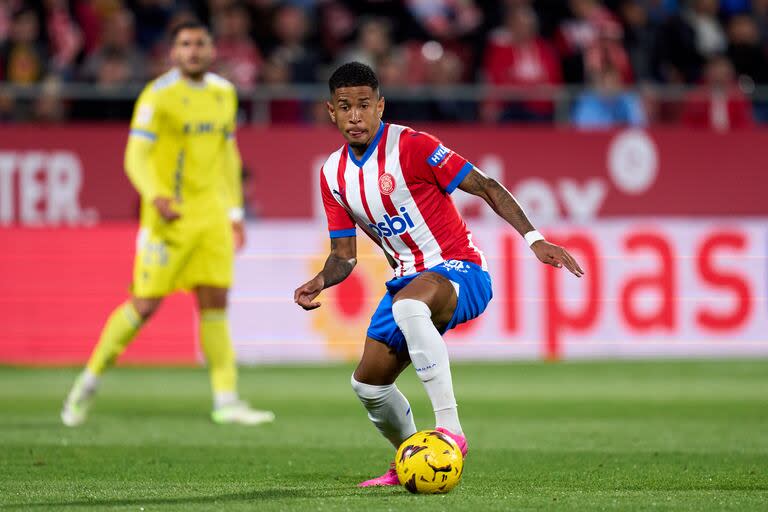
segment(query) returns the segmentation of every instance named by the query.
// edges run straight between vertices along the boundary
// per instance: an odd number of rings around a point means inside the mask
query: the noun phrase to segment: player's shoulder
[[[141,103],[149,102],[156,103],[166,97],[173,88],[174,85],[180,81],[180,74],[176,69],[172,69],[151,81],[145,86],[140,95],[139,99]]]
[[[217,89],[220,89],[229,92],[234,92],[235,88],[234,84],[225,78],[219,75],[212,72],[207,72],[204,76],[204,80],[207,86]]]
[[[178,69],[174,68],[156,78],[148,84],[145,90],[151,91],[155,94],[159,94],[172,88],[172,86],[180,82],[181,80],[181,74]]]
[[[401,153],[406,152],[413,152],[422,153],[435,151],[435,148],[441,144],[440,140],[430,133],[416,130],[410,127],[397,125],[392,124],[389,131],[394,130],[400,136],[400,147]]]
[[[346,149],[346,145],[343,145],[328,156],[323,164],[321,168],[321,172],[326,176],[326,179],[332,178],[335,179],[338,169],[339,164],[341,160],[343,153]]]

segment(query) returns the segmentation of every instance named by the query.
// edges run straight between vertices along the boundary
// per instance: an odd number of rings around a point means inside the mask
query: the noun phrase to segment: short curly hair
[[[379,86],[378,78],[372,68],[365,64],[358,62],[350,62],[344,64],[337,68],[331,76],[328,83],[331,95],[339,88],[362,86],[370,86],[374,91],[378,92]]]

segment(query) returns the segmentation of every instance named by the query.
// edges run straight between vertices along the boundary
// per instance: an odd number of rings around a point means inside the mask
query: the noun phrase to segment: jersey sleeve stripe
[[[463,180],[469,173],[474,168],[473,164],[467,162],[463,166],[458,173],[452,180],[445,189],[447,193],[451,193],[460,185]]]
[[[351,229],[338,230],[334,230],[329,232],[330,234],[330,238],[334,239],[335,238],[352,237],[356,236],[356,228],[349,228]]]
[[[146,138],[153,141],[157,138],[156,134],[153,133],[145,130],[137,129],[131,129],[130,131],[130,135],[135,136]]]

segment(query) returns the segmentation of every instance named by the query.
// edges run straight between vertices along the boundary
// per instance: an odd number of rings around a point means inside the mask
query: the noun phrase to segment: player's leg
[[[98,388],[103,372],[112,365],[136,336],[144,324],[154,313],[161,303],[162,298],[144,298],[134,297],[119,306],[109,315],[85,368],[77,378],[65,401],[61,414],[62,422],[69,426],[76,426],[84,422],[93,398]]]
[[[368,413],[368,417],[381,434],[396,448],[407,438],[417,431],[410,406],[407,400],[394,383],[397,377],[410,362],[406,351],[399,351],[367,336],[365,343],[362,358],[351,379],[353,389]]]
[[[394,383],[397,377],[409,363],[408,353],[368,336],[365,341],[363,356],[351,379],[353,389],[368,413],[368,417],[383,436],[397,449],[402,442],[416,432],[416,428],[410,404]],[[384,475],[359,483],[360,487],[400,485],[393,461]],[[380,306],[377,315],[382,310]]]
[[[64,423],[71,426],[78,425],[84,421],[88,407],[104,370],[113,364],[126,347],[136,336],[141,328],[157,309],[161,303],[163,298],[175,289],[175,280],[186,262],[191,249],[190,243],[180,243],[190,238],[181,236],[182,229],[167,225],[159,234],[143,226],[139,231],[136,240],[136,253],[134,261],[132,289],[133,297],[113,311],[108,318],[97,343],[84,371],[77,379],[65,402],[61,416]],[[169,243],[166,239],[174,239],[175,243]]]
[[[406,339],[410,357],[418,376],[423,383],[430,399],[435,413],[436,426],[459,436],[464,436],[458,416],[457,406],[454,394],[447,348],[440,333],[444,331],[451,319],[457,306],[458,297],[453,283],[445,276],[432,272],[424,272],[396,294],[392,310],[394,318]]]
[[[213,286],[197,286],[195,290],[199,312],[199,332],[202,348],[208,365],[214,400],[214,409],[211,417],[218,423],[232,423],[257,424],[274,421],[274,414],[269,411],[262,411],[251,409],[248,404],[239,399],[237,391],[237,377],[236,358],[231,339],[227,317],[227,304],[228,288]]]

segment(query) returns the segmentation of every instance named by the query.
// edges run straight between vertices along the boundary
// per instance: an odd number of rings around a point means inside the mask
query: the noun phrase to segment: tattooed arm
[[[464,179],[459,186],[461,190],[484,199],[496,213],[518,231],[522,236],[535,229],[527,217],[524,211],[512,194],[499,182],[489,177],[475,167]],[[564,248],[550,243],[545,240],[538,240],[532,244],[531,248],[540,261],[558,268],[564,266],[579,278],[584,273],[576,261]]]
[[[344,237],[331,239],[331,252],[327,258],[323,269],[311,280],[297,288],[294,293],[294,301],[305,310],[311,310],[320,307],[321,302],[313,302],[323,289],[336,285],[348,277],[356,265],[356,237]]]

